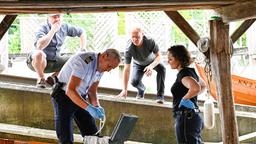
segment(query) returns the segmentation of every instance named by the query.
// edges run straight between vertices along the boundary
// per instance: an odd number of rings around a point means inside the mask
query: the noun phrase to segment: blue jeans
[[[138,89],[138,94],[140,95],[145,92],[145,87],[143,83],[142,84],[142,79],[144,75],[144,71],[143,71],[147,65],[145,66],[140,65],[135,63],[133,63],[133,69],[131,82],[132,86],[133,86]],[[165,80],[166,70],[163,64],[159,63],[154,69],[157,73],[156,81],[157,83],[157,96],[159,96],[163,97],[165,88]]]
[[[175,124],[176,134],[177,144],[201,144],[203,143],[201,137],[201,131],[203,128],[203,123],[202,119],[199,114],[200,113],[193,113],[193,115],[187,116],[183,114],[176,115],[175,118]]]
[[[58,139],[59,139],[59,143],[64,144],[72,144],[74,140],[73,137],[73,128],[72,124],[73,120],[74,119],[83,137],[86,135],[94,135],[97,131],[98,130],[96,125],[95,120],[87,111],[81,108],[75,104],[70,100],[68,96],[65,95],[65,91],[61,90],[58,94],[56,98],[52,98],[53,108],[54,106],[54,111],[55,127]]]

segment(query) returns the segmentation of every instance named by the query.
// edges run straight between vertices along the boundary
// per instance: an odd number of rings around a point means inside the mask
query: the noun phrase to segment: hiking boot
[[[39,88],[46,88],[46,83],[44,78],[41,78],[41,79],[37,81],[36,87]]]
[[[159,104],[163,104],[164,102],[164,96],[157,96],[156,102]]]
[[[51,86],[53,86],[57,81],[57,77],[55,76],[50,76],[48,77],[47,78],[45,81],[46,83],[47,84]]]

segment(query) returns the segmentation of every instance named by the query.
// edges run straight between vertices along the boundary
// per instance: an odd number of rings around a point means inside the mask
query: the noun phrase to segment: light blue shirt
[[[58,78],[60,82],[64,82],[66,85],[62,89],[66,91],[68,81],[70,80],[71,76],[75,76],[81,79],[81,81],[80,85],[77,89],[77,93],[78,92],[80,96],[85,95],[87,94],[88,90],[93,83],[99,81],[100,81],[101,78],[103,74],[97,71],[98,59],[98,53],[90,52],[81,52],[83,53],[79,53],[71,57],[65,64],[61,70],[58,76]]]

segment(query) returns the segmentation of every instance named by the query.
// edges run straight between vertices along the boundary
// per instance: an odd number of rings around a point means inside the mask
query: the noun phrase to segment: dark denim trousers
[[[201,144],[203,143],[201,137],[201,131],[203,128],[203,123],[202,119],[199,114],[200,113],[194,113],[193,115],[189,115],[189,116],[182,114],[176,115],[175,118],[175,124],[176,134],[177,144]]]
[[[59,139],[59,143],[64,144],[72,144],[74,140],[73,139],[73,126],[72,124],[74,119],[83,137],[86,135],[94,135],[97,131],[97,127],[95,121],[95,119],[85,110],[81,108],[75,104],[70,100],[68,96],[65,95],[65,91],[61,90],[56,98],[52,98],[53,108],[54,106],[54,111],[55,127],[58,139]]]
[[[144,75],[144,71],[143,71],[147,65],[145,66],[140,65],[135,63],[133,63],[133,69],[131,82],[132,86],[133,86],[138,89],[138,94],[140,94],[140,95],[145,91],[145,87],[143,83],[142,84],[142,79]],[[166,70],[163,64],[159,63],[154,69],[157,73],[156,81],[157,83],[157,96],[163,96],[164,94],[165,86],[165,82]]]

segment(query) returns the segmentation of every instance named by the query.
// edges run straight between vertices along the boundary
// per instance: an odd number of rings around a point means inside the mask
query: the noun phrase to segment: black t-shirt
[[[184,86],[181,81],[183,77],[189,76],[193,77],[196,81],[199,81],[199,78],[197,74],[196,73],[194,68],[187,68],[189,67],[182,69],[177,75],[177,77],[175,83],[172,85],[171,90],[173,97],[173,111],[177,111],[180,110],[178,107],[181,100],[186,94],[187,93],[189,89]],[[197,109],[198,108],[197,103],[197,96],[194,97],[190,99],[195,105]]]
[[[156,56],[155,54],[159,51],[159,47],[158,46],[153,39],[149,38],[148,38],[145,36],[143,36],[143,40],[142,47],[140,48],[138,48],[133,44],[131,40],[128,41],[127,46],[125,50],[124,57],[125,58],[124,60],[125,64],[130,64],[132,59],[133,59],[135,63],[140,65],[144,66],[148,65],[153,62]]]

